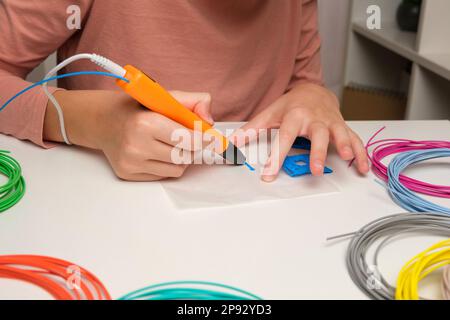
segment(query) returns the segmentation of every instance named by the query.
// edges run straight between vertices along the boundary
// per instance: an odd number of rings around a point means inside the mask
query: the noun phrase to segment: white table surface
[[[219,208],[195,211],[179,211],[171,204],[159,183],[134,183],[117,180],[102,154],[71,147],[63,146],[48,150],[5,136],[0,136],[0,149],[11,150],[12,154],[22,165],[27,184],[27,192],[21,202],[0,216],[0,254],[39,254],[65,259],[85,267],[101,279],[113,297],[117,298],[133,290],[155,283],[178,280],[200,280],[220,282],[240,287],[268,299],[359,299],[365,297],[353,284],[346,271],[344,260],[347,241],[326,244],[326,237],[355,230],[372,220],[386,215],[405,211],[392,202],[384,189],[374,182],[373,173],[364,178],[351,169],[332,152],[327,163],[335,170],[329,177],[340,186],[341,192],[323,196],[260,203],[229,208]],[[366,140],[383,125],[388,125],[381,137],[388,138],[432,139],[450,139],[450,121],[416,121],[411,122],[354,122],[349,125]],[[396,242],[382,253],[380,267],[390,281],[394,281],[398,270],[412,256],[436,241],[430,236]],[[50,298],[41,289],[15,281],[0,279],[0,299],[24,298],[29,299]],[[425,178],[430,182],[448,184],[450,180],[448,159],[441,159],[437,165],[422,165],[407,172],[414,177]],[[441,200],[442,204],[450,205],[447,200]]]

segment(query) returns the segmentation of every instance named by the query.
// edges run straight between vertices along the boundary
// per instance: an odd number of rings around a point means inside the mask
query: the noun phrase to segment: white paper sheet
[[[296,178],[292,178],[282,171],[276,181],[269,183],[261,181],[259,172],[260,166],[250,161],[255,167],[256,171],[250,171],[246,166],[214,165],[192,165],[180,179],[168,180],[161,182],[166,193],[176,207],[182,210],[240,205],[258,202],[322,195],[339,192],[339,188],[325,176],[321,177],[304,176]],[[244,152],[248,154],[258,146],[251,144]],[[218,129],[224,130],[223,123]]]

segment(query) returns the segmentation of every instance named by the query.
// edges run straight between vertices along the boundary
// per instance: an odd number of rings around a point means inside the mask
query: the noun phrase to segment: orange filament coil
[[[13,279],[30,283],[43,289],[58,300],[111,300],[109,293],[99,279],[87,270],[73,263],[58,259],[44,256],[30,255],[7,255],[5,256],[0,256],[0,278]]]

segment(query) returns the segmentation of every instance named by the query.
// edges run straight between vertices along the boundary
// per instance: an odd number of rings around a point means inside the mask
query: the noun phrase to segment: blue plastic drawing
[[[287,156],[283,164],[283,169],[289,176],[293,177],[297,177],[305,175],[311,174],[310,167],[310,158],[309,154],[301,154],[292,156]],[[328,174],[333,172],[331,168],[325,167],[323,173]]]
[[[303,137],[297,137],[293,144],[292,148],[297,149],[307,150],[311,150],[311,144],[310,140]]]
[[[286,157],[282,167],[287,174],[292,177],[297,177],[311,174],[310,167],[310,154],[300,154],[298,155],[290,156]],[[311,150],[311,144],[310,140],[303,137],[297,137],[293,144],[292,148],[296,149],[307,150]],[[329,174],[334,171],[330,168],[325,166],[324,171],[325,174]],[[255,169],[248,164],[246,162],[245,164],[250,170],[254,171]]]
[[[248,163],[246,162],[243,164],[251,171],[255,171],[255,168]]]

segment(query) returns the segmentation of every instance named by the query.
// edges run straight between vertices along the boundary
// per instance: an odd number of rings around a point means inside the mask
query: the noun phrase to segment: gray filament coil
[[[416,233],[450,237],[450,216],[438,213],[402,213],[388,216],[375,220],[366,225],[356,232],[329,238],[326,240],[332,240],[344,237],[353,236],[348,246],[346,256],[346,263],[347,269],[352,280],[369,298],[377,300],[392,300],[395,296],[395,288],[388,283],[378,270],[378,257],[381,250],[391,240],[395,237],[407,233]],[[367,252],[376,241],[380,241],[374,252],[372,263],[367,263]]]

